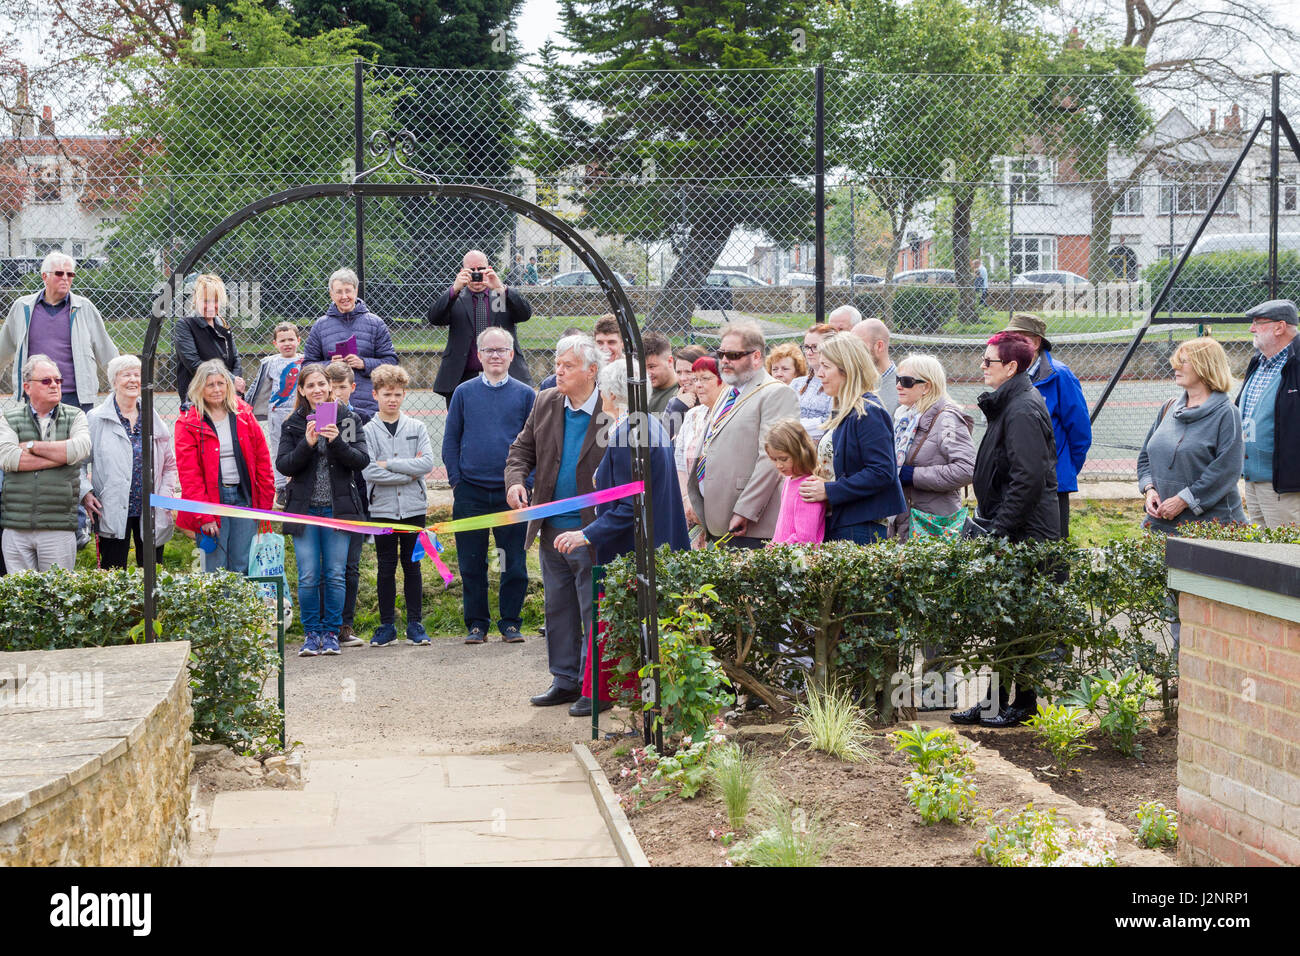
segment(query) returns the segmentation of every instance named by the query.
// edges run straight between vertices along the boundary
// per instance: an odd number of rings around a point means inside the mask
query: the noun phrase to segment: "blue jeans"
[[[875,522],[864,522],[856,524],[841,526],[826,534],[826,540],[837,540],[850,541],[864,545],[873,544],[886,538],[886,525]]]
[[[299,612],[304,633],[336,633],[340,630],[345,588],[344,578],[350,537],[348,533],[317,526],[305,525],[301,533],[293,537],[298,573]],[[308,515],[330,517],[332,508],[309,508]]]
[[[221,517],[216,549],[205,554],[205,570],[209,572],[226,569],[242,574],[247,574],[250,548],[256,529],[256,522],[251,519],[240,519]],[[220,504],[248,507],[250,502],[239,486],[222,485],[220,491]]]

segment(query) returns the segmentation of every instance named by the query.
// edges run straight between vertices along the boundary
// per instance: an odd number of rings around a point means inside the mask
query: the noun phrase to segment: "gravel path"
[[[540,708],[529,705],[528,697],[544,692],[550,684],[544,639],[531,634],[523,645],[507,645],[494,636],[490,644],[469,646],[457,638],[434,638],[431,647],[415,647],[405,643],[382,649],[345,648],[339,657],[298,658],[298,644],[287,647],[286,676],[287,741],[302,741],[312,759],[456,753],[493,753],[535,751],[567,752],[573,741],[590,739],[590,720],[569,717],[566,706]]]

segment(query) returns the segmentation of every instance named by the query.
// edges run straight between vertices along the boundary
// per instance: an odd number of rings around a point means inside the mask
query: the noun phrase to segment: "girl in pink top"
[[[786,478],[783,490],[781,508],[771,543],[820,543],[824,539],[826,502],[811,502],[802,500],[798,489],[805,479],[811,476],[816,467],[817,450],[804,427],[798,420],[791,419],[776,423],[766,437],[765,452],[780,474]]]

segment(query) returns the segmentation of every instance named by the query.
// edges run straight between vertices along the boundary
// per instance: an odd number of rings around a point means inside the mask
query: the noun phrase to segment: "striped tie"
[[[734,407],[739,393],[739,389],[732,387],[710,425],[701,446],[700,456],[697,462],[695,474],[697,483],[702,482],[705,474],[705,466],[710,442],[717,428]]]

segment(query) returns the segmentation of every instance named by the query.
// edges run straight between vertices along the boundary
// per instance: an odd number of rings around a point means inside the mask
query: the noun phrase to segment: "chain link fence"
[[[554,68],[500,72],[423,70],[346,64],[314,68],[175,71],[78,133],[36,116],[15,115],[0,144],[0,203],[8,243],[0,260],[0,306],[40,287],[39,260],[54,247],[80,258],[75,289],[95,301],[122,351],[139,351],[157,289],[188,249],[236,209],[294,185],[344,181],[384,161],[368,145],[378,131],[409,130],[415,144],[401,160],[443,182],[489,186],[527,198],[580,228],[624,280],[639,321],[683,343],[714,343],[721,322],[758,320],[772,341],[798,337],[815,320],[817,248],[817,83],[813,69],[614,72]],[[1138,76],[879,76],[829,68],[824,73],[825,310],[849,303],[891,327],[895,361],[916,350],[941,358],[958,401],[974,407],[983,341],[1018,310],[1045,318],[1056,357],[1075,370],[1093,406],[1269,104],[1267,95],[1235,103],[1147,89]],[[271,351],[274,324],[290,319],[305,332],[328,305],[327,277],[342,265],[362,272],[366,305],[386,320],[415,390],[408,402],[440,447],[444,402],[430,391],[447,334],[427,324],[428,305],[453,281],[465,251],[481,248],[500,276],[528,298],[534,315],[517,330],[537,383],[548,373],[554,342],[571,326],[587,329],[609,308],[594,278],[549,230],[499,207],[435,196],[318,200],[266,211],[216,243],[199,266],[223,277],[247,371]],[[1226,322],[1265,297],[1270,199],[1267,125],[1199,239],[1159,317],[1097,419],[1086,475],[1128,480],[1148,427],[1173,386],[1167,359],[1176,343],[1211,327],[1241,374],[1251,351],[1248,332]],[[1300,164],[1283,141],[1278,191],[1280,295],[1300,299]],[[159,388],[173,386],[168,327],[160,351]],[[366,179],[409,182],[415,178],[389,162]],[[190,304],[177,301],[166,325]]]

